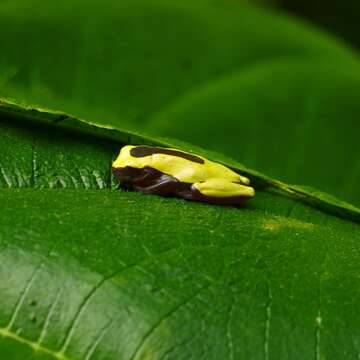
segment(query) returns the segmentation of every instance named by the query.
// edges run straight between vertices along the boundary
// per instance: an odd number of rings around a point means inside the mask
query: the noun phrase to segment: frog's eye
[[[203,164],[204,164],[204,160],[201,158],[197,156],[180,151],[176,150],[169,149],[157,147],[143,146],[139,146],[132,148],[130,151],[130,155],[134,157],[139,158],[149,156],[155,154],[164,154],[183,158],[184,159],[189,160],[196,163]]]

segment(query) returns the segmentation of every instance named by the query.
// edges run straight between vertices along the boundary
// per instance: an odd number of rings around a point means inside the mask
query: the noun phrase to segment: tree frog
[[[122,182],[131,185],[136,190],[146,194],[175,195],[191,200],[202,201],[214,204],[239,204],[254,196],[255,190],[250,186],[250,180],[246,177],[238,174],[223,165],[211,161],[199,156],[171,148],[126,145],[122,148],[119,155],[112,165],[113,174]]]

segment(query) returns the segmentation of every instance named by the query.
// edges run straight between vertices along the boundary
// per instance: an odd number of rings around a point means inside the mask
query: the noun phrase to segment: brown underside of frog
[[[146,194],[153,194],[167,196],[178,196],[186,199],[205,202],[213,204],[226,205],[242,204],[251,197],[240,196],[224,197],[211,197],[203,194],[190,183],[182,182],[170,175],[161,172],[148,166],[141,168],[136,168],[128,166],[121,168],[112,168],[113,173],[116,178],[123,183],[132,186],[132,188]]]

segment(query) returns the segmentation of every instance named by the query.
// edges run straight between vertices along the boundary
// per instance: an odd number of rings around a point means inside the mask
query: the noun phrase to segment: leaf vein
[[[269,287],[268,300],[265,312],[265,321],[264,340],[264,358],[265,360],[269,360],[269,349],[270,331],[272,312],[271,308],[272,306],[272,295],[271,290]]]
[[[6,328],[0,328],[0,335],[4,337],[4,338],[8,338],[27,346],[33,349],[34,352],[39,352],[47,354],[51,356],[57,360],[72,360],[66,356],[55,351],[38,344],[38,342],[34,342],[18,335]]]
[[[42,342],[46,334],[48,327],[49,327],[51,318],[55,310],[57,304],[59,300],[61,295],[62,295],[63,289],[59,290],[61,291],[58,291],[55,299],[51,306],[49,311],[44,322],[44,324],[38,339],[37,342],[40,345]]]
[[[114,322],[114,320],[112,320],[102,329],[98,337],[93,343],[90,347],[84,358],[84,360],[90,360],[95,351],[105,335],[111,327]]]
[[[159,320],[154,324],[151,327],[148,331],[144,336],[139,344],[135,349],[135,350],[132,355],[129,359],[131,360],[135,360],[140,356],[141,352],[144,347],[147,340],[154,334],[161,324],[162,323],[169,318],[181,308],[189,303],[198,296],[202,292],[208,289],[212,286],[212,283],[209,283],[197,291],[190,297],[181,302],[176,306],[168,312],[159,318]]]
[[[3,329],[10,331],[14,323],[22,305],[23,304],[28,293],[33,283],[37,273],[41,265],[39,265],[39,266],[35,268],[31,275],[29,280],[26,285],[17,302],[11,316],[7,326]]]
[[[3,168],[3,167],[0,166],[0,171],[8,187],[11,188],[13,184],[12,184],[11,180],[8,176]]]

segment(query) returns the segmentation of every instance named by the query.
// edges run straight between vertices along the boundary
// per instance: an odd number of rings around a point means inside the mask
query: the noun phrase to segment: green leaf
[[[358,269],[359,254],[351,252],[360,240],[358,225],[326,215],[292,201],[261,193],[251,207],[246,209],[222,208],[178,200],[117,191],[45,190],[14,190],[0,191],[1,202],[7,204],[1,215],[0,288],[0,355],[8,359],[39,358],[76,359],[92,358],[101,359],[187,359],[310,358],[318,356],[331,359],[342,358],[342,349],[347,349],[350,359],[360,350],[354,340],[358,335],[358,317],[351,311],[359,306],[358,293],[359,284]]]
[[[26,108],[3,102],[0,108],[1,130],[1,169],[4,189],[0,191],[1,210],[0,230],[0,356],[11,359],[175,359],[322,358],[341,358],[345,348],[352,358],[359,350],[356,341],[359,318],[352,311],[360,305],[357,296],[359,285],[357,244],[360,239],[359,224],[327,214],[306,204],[316,199],[316,205],[358,220],[359,210],[335,200],[332,205],[322,193],[317,197],[306,189],[302,190],[303,202],[289,197],[296,189],[248,170],[257,185],[257,195],[244,207],[222,207],[111,189],[110,162],[124,142],[140,142],[175,146],[179,145],[90,123],[59,113]],[[242,165],[209,152],[210,157],[240,169]],[[279,194],[273,185],[286,186],[285,193]]]

